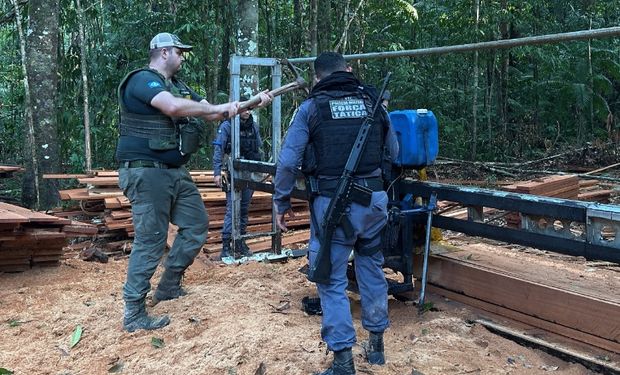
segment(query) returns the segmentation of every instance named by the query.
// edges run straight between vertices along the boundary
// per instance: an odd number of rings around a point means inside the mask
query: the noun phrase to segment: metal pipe
[[[344,55],[345,60],[359,60],[379,58],[414,57],[455,53],[494,49],[511,48],[520,46],[556,43],[579,40],[602,38],[616,36],[620,35],[620,27],[610,27],[599,29],[578,31],[565,33],[551,34],[540,36],[528,37],[476,43],[437,47],[398,51],[380,52]],[[314,61],[317,57],[302,57],[298,58],[287,59],[293,63],[309,63]]]
[[[430,197],[429,202],[426,208],[428,211],[427,223],[426,227],[425,240],[424,254],[423,259],[423,267],[421,281],[421,286],[419,296],[417,303],[419,313],[423,313],[425,308],[425,294],[427,281],[428,269],[428,261],[430,253],[430,244],[432,228],[432,223],[433,211],[436,209],[437,195],[434,191]]]

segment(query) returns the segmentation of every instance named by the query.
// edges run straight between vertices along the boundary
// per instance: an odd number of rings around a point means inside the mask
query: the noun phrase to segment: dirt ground
[[[17,374],[202,374],[247,375],[311,374],[328,366],[332,359],[320,337],[320,316],[309,316],[302,311],[300,301],[305,296],[316,296],[315,287],[297,270],[305,264],[304,257],[283,263],[251,263],[226,267],[201,254],[188,271],[184,283],[190,294],[177,300],[162,302],[150,311],[156,314],[168,314],[172,320],[170,325],[160,330],[129,333],[122,331],[122,290],[128,258],[113,260],[106,264],[85,262],[76,258],[65,259],[59,267],[39,269],[13,274],[0,274],[0,366]],[[368,336],[359,323],[360,305],[357,296],[351,293],[352,306],[359,342],[354,348],[357,374],[396,375],[423,374],[585,374],[592,373],[580,364],[569,363],[536,349],[528,348],[494,334],[477,324],[469,323],[479,315],[463,305],[431,295],[435,308],[418,317],[416,307],[391,298],[389,302],[391,325],[385,336],[387,364],[383,366],[368,365],[364,361],[360,344]],[[614,292],[620,284],[617,271],[611,269],[608,288]],[[70,349],[72,334],[78,325],[83,328],[81,340]],[[163,340],[163,348],[153,344],[156,339]],[[584,264],[575,264],[571,267],[583,268]],[[158,280],[160,268],[153,279]]]

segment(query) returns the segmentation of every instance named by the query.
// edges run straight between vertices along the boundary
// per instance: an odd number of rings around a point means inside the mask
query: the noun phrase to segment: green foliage
[[[70,348],[72,348],[76,346],[80,341],[82,336],[83,329],[81,325],[77,325],[71,337],[70,346]]]
[[[474,87],[474,54],[470,52],[408,58],[351,61],[354,71],[366,82],[378,85],[387,71],[393,71],[390,109],[429,108],[437,115],[440,126],[441,156],[468,158],[473,144],[477,146],[478,158],[492,160],[513,160],[547,152],[549,147],[565,147],[607,137],[606,124],[620,117],[620,37],[478,52],[478,88]],[[147,63],[147,46],[152,36],[161,31],[176,32],[182,40],[195,46],[182,71],[184,80],[211,102],[220,103],[228,99],[227,57],[235,50],[236,2],[185,0],[155,0],[148,2],[84,2],[84,6],[93,164],[94,168],[114,168],[118,117],[116,87],[126,73]],[[494,0],[480,2],[480,21],[476,28],[474,3],[452,0],[437,2],[416,2],[408,0],[368,0],[350,24],[341,51],[346,54],[428,48],[615,26],[620,24],[620,3],[616,1],[581,2]],[[59,61],[60,69],[58,115],[60,151],[65,170],[59,172],[82,172],[84,168],[84,115],[78,22],[75,0],[61,0]],[[22,73],[15,22],[0,23],[0,70],[3,78],[0,87],[0,162],[19,164],[23,162],[24,119]],[[298,10],[293,1],[259,1],[259,56],[280,58],[310,56],[310,2],[300,0]],[[358,3],[343,0],[318,1],[332,10],[319,9],[319,16],[330,17],[320,24],[329,26],[329,30],[318,30],[321,43],[334,49],[341,39],[347,22],[353,15]],[[189,168],[211,168],[211,144],[217,124],[209,124],[206,147],[193,157]],[[282,122],[285,129],[302,97],[299,93],[283,95]],[[265,118],[260,120],[266,147],[270,146],[269,121]],[[312,79],[310,65],[299,64],[308,82]],[[270,76],[262,72],[261,87],[270,87]],[[474,106],[477,116],[477,136],[472,135]],[[2,14],[10,14],[10,2],[2,2]]]
[[[23,322],[17,319],[9,319],[7,322],[10,328],[11,327],[16,327],[20,326]]]
[[[165,345],[164,341],[162,338],[152,337],[151,340],[151,345],[155,348],[160,349],[158,348],[163,348]]]
[[[434,304],[431,302],[426,302],[418,309],[423,313],[430,311],[434,308]]]

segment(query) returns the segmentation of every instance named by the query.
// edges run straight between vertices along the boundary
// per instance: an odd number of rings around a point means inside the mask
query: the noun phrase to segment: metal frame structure
[[[568,255],[620,263],[620,206],[547,197],[470,187],[465,187],[429,182],[405,181],[398,186],[402,193],[428,198],[435,191],[438,195],[438,199],[460,203],[468,207],[468,217],[463,219],[435,214],[432,225],[440,228],[510,243],[524,245]],[[521,224],[519,228],[500,227],[492,224],[484,214],[484,207],[492,208],[507,212],[520,212]],[[617,235],[611,240],[604,240],[602,234],[604,228],[611,230]]]
[[[254,165],[271,164],[240,159],[239,128],[239,116],[235,116],[232,120],[231,138],[232,158],[229,159],[228,168],[230,172],[230,184],[231,200],[233,205],[232,214],[232,239],[234,248],[235,242],[245,238],[251,238],[263,236],[272,236],[272,252],[277,254],[281,253],[281,237],[276,225],[275,216],[272,217],[272,230],[269,232],[240,235],[240,203],[239,186],[236,182],[237,179],[242,179],[252,180],[252,173],[238,167],[237,161],[244,161]],[[282,70],[280,62],[273,58],[260,58],[254,57],[232,56],[230,63],[230,98],[237,101],[240,97],[241,66],[262,66],[271,68],[272,87],[281,87]],[[275,97],[272,103],[272,147],[271,154],[275,161],[280,150],[281,130],[281,97]]]
[[[470,215],[467,220],[456,220],[437,215],[432,219],[436,226],[461,232],[545,249],[571,255],[580,255],[590,259],[602,259],[620,263],[620,209],[616,206],[581,203],[574,201],[535,197],[526,195],[437,184],[404,181],[403,190],[422,196],[429,196],[435,190],[440,198],[462,203],[468,206]],[[382,58],[413,57],[546,44],[619,36],[620,26],[599,29],[547,35],[424,49],[345,55],[346,60]],[[252,178],[252,172],[275,174],[275,163],[258,162],[239,159],[239,119],[235,116],[233,130],[233,159],[230,164],[233,203],[233,240],[268,235],[272,236],[272,252],[281,253],[281,237],[275,223],[275,215],[272,220],[273,226],[271,232],[243,236],[239,235],[239,198],[234,190],[242,187],[273,193],[273,185]],[[279,61],[273,58],[256,58],[233,56],[231,62],[231,98],[239,98],[240,66],[246,65],[271,66],[273,88],[280,87],[282,71]],[[523,224],[521,229],[503,228],[482,223],[483,218],[481,214],[483,206],[523,212]],[[273,102],[272,134],[273,138],[272,157],[276,161],[280,150],[281,128],[281,100],[277,96]],[[602,241],[600,234],[603,227],[612,228],[617,235],[612,242]],[[542,218],[551,223],[559,220],[563,224],[560,230],[551,225],[541,229],[538,224]],[[581,235],[575,236],[570,229],[571,223],[578,223],[586,228]],[[316,57],[287,59],[292,63],[311,63]],[[293,190],[292,197],[304,199],[306,195],[302,188]]]

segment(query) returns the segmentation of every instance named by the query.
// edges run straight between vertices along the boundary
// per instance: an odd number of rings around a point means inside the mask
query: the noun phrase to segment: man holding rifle
[[[300,165],[307,179],[307,187],[311,192],[311,237],[309,245],[310,280],[317,283],[323,314],[321,334],[329,349],[335,352],[332,366],[320,375],[343,375],[356,374],[351,348],[357,340],[345,287],[349,284],[346,273],[351,249],[355,251],[354,265],[361,298],[363,327],[370,332],[367,359],[370,364],[384,364],[383,332],[389,325],[387,306],[387,285],[382,268],[384,259],[381,250],[381,232],[387,221],[387,208],[388,198],[383,186],[381,164],[386,152],[395,159],[398,153],[398,145],[386,112],[378,103],[381,94],[371,87],[363,85],[351,72],[342,55],[334,52],[323,52],[314,62],[317,83],[306,101],[302,103],[294,117],[280,153],[276,172],[274,202],[278,227],[286,232],[285,215],[294,216],[289,200]]]

